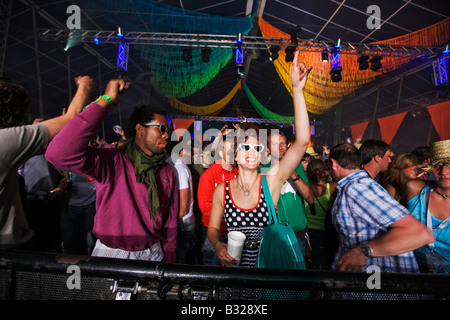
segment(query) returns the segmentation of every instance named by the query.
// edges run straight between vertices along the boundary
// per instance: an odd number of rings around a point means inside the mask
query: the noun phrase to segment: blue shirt
[[[431,214],[433,232],[436,238],[434,245],[434,251],[440,254],[443,258],[447,269],[450,269],[450,226],[448,225],[443,228],[436,228],[444,221],[436,218]],[[409,200],[406,207],[411,211],[411,214],[421,221],[423,224],[427,225],[427,214],[428,210],[426,203],[426,199],[431,189],[431,185],[426,185],[419,194]],[[420,266],[427,266],[425,254],[431,251],[429,245],[416,249],[414,252]]]
[[[332,211],[333,224],[338,232],[340,241],[338,251],[333,266],[335,270],[336,264],[344,253],[356,247],[365,242],[382,237],[387,231],[390,225],[406,215],[410,214],[408,210],[397,202],[383,187],[370,177],[365,170],[360,170],[349,175],[339,181],[337,186],[338,192]],[[369,258],[366,264],[360,271],[365,271],[369,266],[374,265],[378,266],[382,272],[419,272],[417,262],[412,251],[407,253],[395,256]]]

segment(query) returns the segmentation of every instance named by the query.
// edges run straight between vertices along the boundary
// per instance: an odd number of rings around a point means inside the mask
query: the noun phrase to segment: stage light
[[[280,47],[275,45],[272,45],[269,49],[270,53],[270,57],[269,58],[270,61],[275,61],[278,57],[279,56],[278,52],[280,49]]]
[[[205,62],[209,62],[210,60],[210,56],[209,58],[211,51],[212,50],[208,47],[204,47],[201,49],[202,55],[202,61]]]
[[[290,37],[290,42],[295,46],[293,47],[290,46],[285,49],[286,56],[285,59],[286,62],[292,62],[294,58],[294,54],[298,45],[298,42],[297,33],[301,31],[301,27],[299,26],[297,26],[297,27],[289,31]]]
[[[122,37],[125,35],[122,33],[122,29],[119,25],[118,29],[117,36]]]
[[[98,46],[99,42],[99,39],[98,38],[94,38],[95,45],[96,43]]]
[[[242,39],[242,33],[238,33],[235,49],[235,55],[236,71],[236,75],[239,79],[244,77],[243,69],[244,57],[244,50],[242,47],[243,40]]]
[[[338,82],[342,81],[342,77],[341,74],[342,68],[340,62],[340,58],[339,47],[335,47],[332,51],[331,60],[331,72],[330,70],[331,80],[334,82]]]
[[[64,49],[66,52],[70,49],[76,46],[81,43],[80,38],[81,33],[82,31],[78,29],[73,29],[69,34],[69,36],[67,40],[66,45]]]
[[[244,61],[244,50],[242,47],[242,41],[243,43],[242,37],[242,33],[239,33],[237,37],[235,55],[235,62],[237,66],[242,66]]]
[[[190,47],[182,47],[182,58],[185,62],[189,62],[191,60],[192,56],[192,48]]]
[[[287,62],[292,62],[294,58],[294,54],[296,49],[295,47],[287,47],[285,50],[285,55],[286,53],[285,60]]]
[[[450,53],[449,45],[448,42],[445,46],[445,49],[441,52],[444,53]]]
[[[297,36],[298,34],[301,30],[301,26],[295,26],[297,27],[289,31],[291,43],[296,45],[297,47],[298,43],[298,39]]]
[[[361,55],[357,60],[357,61],[359,64],[359,70],[365,70],[369,68],[369,62],[368,64],[369,56],[367,55]]]
[[[332,69],[330,72],[332,82],[338,82],[342,81],[342,74],[341,76],[342,67],[339,67]]]
[[[381,62],[382,56],[373,56],[370,60],[370,69],[374,71],[377,71],[382,68],[382,64]]]
[[[327,51],[323,51],[321,54],[322,58],[322,62],[328,62],[329,55]]]

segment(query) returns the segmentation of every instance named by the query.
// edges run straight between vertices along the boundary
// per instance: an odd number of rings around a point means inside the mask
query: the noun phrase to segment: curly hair
[[[21,124],[25,119],[25,114],[30,103],[30,98],[23,87],[9,78],[0,77],[0,128],[6,128],[16,126]]]
[[[308,165],[306,172],[307,175],[310,182],[314,182],[316,183],[320,182],[320,181],[329,183],[332,182],[331,170],[330,169],[328,165],[324,160],[320,159],[312,159]]]

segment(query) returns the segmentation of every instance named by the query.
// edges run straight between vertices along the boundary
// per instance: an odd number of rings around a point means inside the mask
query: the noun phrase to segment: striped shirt
[[[333,266],[335,270],[336,264],[344,253],[364,243],[374,239],[382,237],[387,231],[390,225],[410,213],[406,208],[401,205],[394,199],[389,194],[383,187],[371,178],[365,170],[360,170],[349,175],[339,181],[337,186],[338,192],[332,211],[333,224],[338,232],[340,242]],[[418,266],[415,258],[413,252],[408,252],[400,255],[374,258],[369,258],[366,264],[360,271],[365,271],[369,266],[374,265],[378,266],[382,272],[419,272]]]

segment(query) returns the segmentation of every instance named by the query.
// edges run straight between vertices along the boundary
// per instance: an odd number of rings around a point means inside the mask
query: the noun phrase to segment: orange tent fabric
[[[387,143],[390,144],[395,136],[407,112],[402,112],[404,113],[401,113],[390,116],[385,117],[378,119],[378,122],[380,127],[381,135],[381,139]]]
[[[182,129],[187,130],[191,125],[194,121],[194,119],[172,119],[173,125],[175,130],[180,129]],[[177,133],[178,138],[180,138],[183,134],[179,131]]]
[[[450,100],[445,102],[433,105],[427,107],[429,113],[431,117],[431,120],[441,140],[445,140],[450,139]]]
[[[350,126],[352,134],[352,137],[353,141],[357,141],[358,138],[362,137],[368,125],[369,121],[365,122],[353,125]]]

